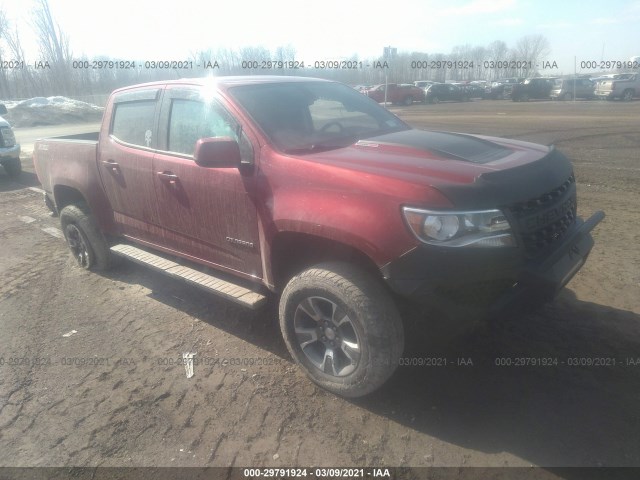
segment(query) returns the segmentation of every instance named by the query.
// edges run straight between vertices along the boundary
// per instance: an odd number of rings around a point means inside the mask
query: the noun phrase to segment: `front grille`
[[[575,179],[572,175],[558,187],[536,198],[510,205],[507,209],[514,221],[514,228],[525,249],[525,253],[528,258],[536,257],[549,249],[552,245],[561,240],[575,222],[577,205],[576,198]]]
[[[2,143],[1,147],[13,147],[15,144],[15,137],[13,132],[10,127],[2,127],[0,130],[0,142]]]

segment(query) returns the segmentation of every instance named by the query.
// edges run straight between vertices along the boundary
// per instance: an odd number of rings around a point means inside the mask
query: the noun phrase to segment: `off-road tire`
[[[6,172],[9,177],[14,178],[18,177],[22,173],[22,169],[21,162],[19,158],[15,159],[8,160],[3,163],[3,166]]]
[[[86,205],[68,205],[61,210],[60,215],[61,227],[73,258],[80,267],[88,270],[99,271],[109,270],[115,263],[108,244],[100,230],[93,216]],[[84,243],[85,251],[82,259],[74,249],[72,242],[79,240]],[[79,235],[79,239],[75,238]]]
[[[329,262],[316,265],[298,274],[289,281],[282,294],[279,306],[280,325],[284,340],[292,356],[310,378],[317,385],[338,395],[352,398],[364,396],[379,388],[395,371],[404,347],[404,333],[401,317],[393,300],[379,279],[354,265],[341,262]],[[342,326],[335,330],[335,334],[336,346],[327,348],[319,335],[307,342],[300,342],[301,321],[307,322],[308,330],[323,330],[322,323],[326,324],[339,317]],[[319,320],[307,315],[303,305],[310,305],[304,301],[332,305],[331,313]],[[304,343],[309,343],[324,359],[324,371],[317,366],[309,355],[309,346]],[[352,346],[354,336],[341,329],[345,326],[350,328],[355,335],[358,348],[357,362],[351,357],[356,351],[345,345],[350,341]],[[341,357],[347,358],[342,372],[349,372],[342,375],[335,370]],[[333,350],[332,359],[327,362],[327,352]],[[312,311],[317,314],[321,309],[314,306]],[[344,352],[350,349],[350,355],[345,356]]]

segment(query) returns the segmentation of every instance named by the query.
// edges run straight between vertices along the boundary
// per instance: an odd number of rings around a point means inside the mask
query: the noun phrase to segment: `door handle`
[[[102,163],[105,167],[109,169],[113,172],[116,173],[119,169],[119,164],[116,162],[112,160],[103,160]]]
[[[163,181],[169,184],[169,185],[173,187],[177,187],[179,179],[180,178],[176,175],[170,172],[157,172],[158,177]]]

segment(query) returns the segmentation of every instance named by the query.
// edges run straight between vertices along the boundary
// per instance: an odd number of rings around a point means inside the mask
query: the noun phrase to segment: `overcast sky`
[[[390,45],[407,52],[449,53],[455,45],[487,46],[493,40],[503,40],[511,47],[524,35],[542,34],[549,40],[552,51],[547,60],[558,62],[561,72],[573,72],[574,56],[580,60],[601,60],[604,51],[604,59],[625,60],[640,54],[640,0],[579,1],[575,0],[408,0],[383,2],[355,0],[325,0],[306,2],[302,0],[228,1],[205,0],[159,2],[155,0],[49,0],[54,17],[69,37],[74,56],[85,54],[90,57],[102,55],[129,60],[179,60],[198,50],[222,47],[234,48],[260,45],[270,49],[290,44],[297,50],[296,59],[311,63],[316,60],[337,59],[357,54],[363,59],[380,56],[384,45]],[[11,21],[20,26],[21,39],[31,61],[38,58],[34,35],[30,27],[30,12],[34,7],[32,0],[0,0],[0,4]]]

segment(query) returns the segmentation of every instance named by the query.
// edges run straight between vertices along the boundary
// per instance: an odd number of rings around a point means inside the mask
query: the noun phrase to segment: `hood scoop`
[[[397,146],[413,148],[421,151],[434,153],[443,157],[457,160],[466,161],[478,164],[483,164],[502,159],[512,153],[510,149],[486,140],[469,135],[456,133],[426,131],[411,129],[382,135],[361,140],[354,145],[364,147]]]

